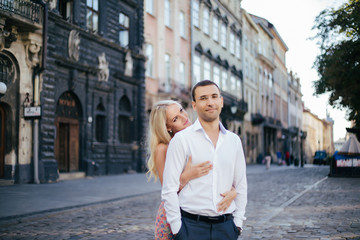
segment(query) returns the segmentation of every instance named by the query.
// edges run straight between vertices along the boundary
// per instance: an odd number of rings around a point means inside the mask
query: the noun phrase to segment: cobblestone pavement
[[[329,171],[327,167],[312,167],[248,174],[248,194],[247,219],[244,226],[244,231],[241,239],[360,239],[360,178],[326,178]],[[152,193],[111,202],[45,214],[9,220],[0,222],[0,239],[129,239],[153,239],[153,231],[155,218],[160,199],[160,192]]]

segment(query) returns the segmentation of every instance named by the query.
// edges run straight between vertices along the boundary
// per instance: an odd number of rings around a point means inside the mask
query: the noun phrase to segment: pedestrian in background
[[[270,168],[271,162],[271,156],[269,148],[268,148],[265,155],[265,159],[266,169],[268,170]]]
[[[281,166],[282,164],[282,155],[280,151],[277,152],[277,157],[278,165]]]
[[[149,133],[150,157],[148,161],[148,178],[154,177],[156,182],[157,178],[159,178],[161,185],[163,182],[163,173],[165,162],[167,147],[172,137],[178,132],[191,125],[187,112],[182,107],[178,102],[170,100],[166,100],[156,103],[150,114]],[[190,156],[185,168],[179,178],[180,182],[179,191],[192,179],[207,175],[212,168],[212,164],[208,161],[194,165],[192,163],[192,158]],[[169,225],[167,222],[164,207],[164,202],[162,201],[159,207],[156,219],[155,228],[155,239],[160,240],[173,239]],[[234,188],[233,190],[223,193],[223,198],[219,205],[219,211],[224,211],[229,206],[236,196],[236,192]]]
[[[286,151],[285,159],[286,161],[287,166],[291,165],[290,164],[290,155],[289,151]]]
[[[182,131],[177,133],[171,141],[168,148],[165,165],[163,181],[162,198],[165,202],[166,215],[176,239],[194,239],[198,240],[219,239],[237,239],[242,230],[247,199],[246,163],[240,137],[225,129],[221,123],[219,118],[223,105],[223,100],[218,86],[213,81],[205,80],[196,84],[192,90],[192,107],[198,113],[198,118],[194,124]],[[180,183],[179,178],[186,164],[185,159],[191,155],[194,163],[201,163],[210,160],[214,168],[206,175],[192,180],[177,194]],[[237,195],[235,199],[225,211],[220,211],[215,207],[222,199],[221,193],[229,190],[233,185],[236,189]]]

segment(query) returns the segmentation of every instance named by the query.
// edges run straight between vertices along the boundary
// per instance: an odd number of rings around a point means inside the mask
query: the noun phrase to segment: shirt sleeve
[[[235,166],[234,181],[233,185],[236,189],[237,195],[235,199],[236,209],[234,213],[233,212],[235,226],[242,227],[244,219],[245,220],[246,220],[245,215],[245,210],[247,203],[247,188],[246,167],[246,163],[244,155],[243,148],[241,142],[239,138],[237,150],[237,154]]]
[[[180,176],[185,166],[187,157],[185,151],[185,147],[182,143],[180,135],[175,135],[173,139],[171,140],[167,151],[164,171],[163,176],[162,199],[165,203],[164,204],[167,220],[169,223],[173,234],[177,234],[181,227],[181,216],[178,196],[177,193],[179,188],[180,182]]]

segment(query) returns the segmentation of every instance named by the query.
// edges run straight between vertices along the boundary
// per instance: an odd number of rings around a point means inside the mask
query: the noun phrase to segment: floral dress
[[[174,238],[173,234],[171,232],[170,226],[166,219],[166,217],[164,205],[164,201],[162,201],[159,207],[156,219],[155,226],[155,240],[173,240]]]

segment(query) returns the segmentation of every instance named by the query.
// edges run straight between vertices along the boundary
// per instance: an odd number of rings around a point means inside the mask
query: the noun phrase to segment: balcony
[[[12,24],[16,23],[17,26],[23,24],[28,26],[29,24],[32,25],[37,24],[41,25],[43,21],[43,7],[39,4],[34,1],[26,0],[0,0],[0,16],[5,18]]]
[[[253,114],[252,112],[251,117],[251,121],[252,125],[257,126],[255,125],[259,125],[265,121],[265,118],[261,115],[263,114],[257,113]]]

